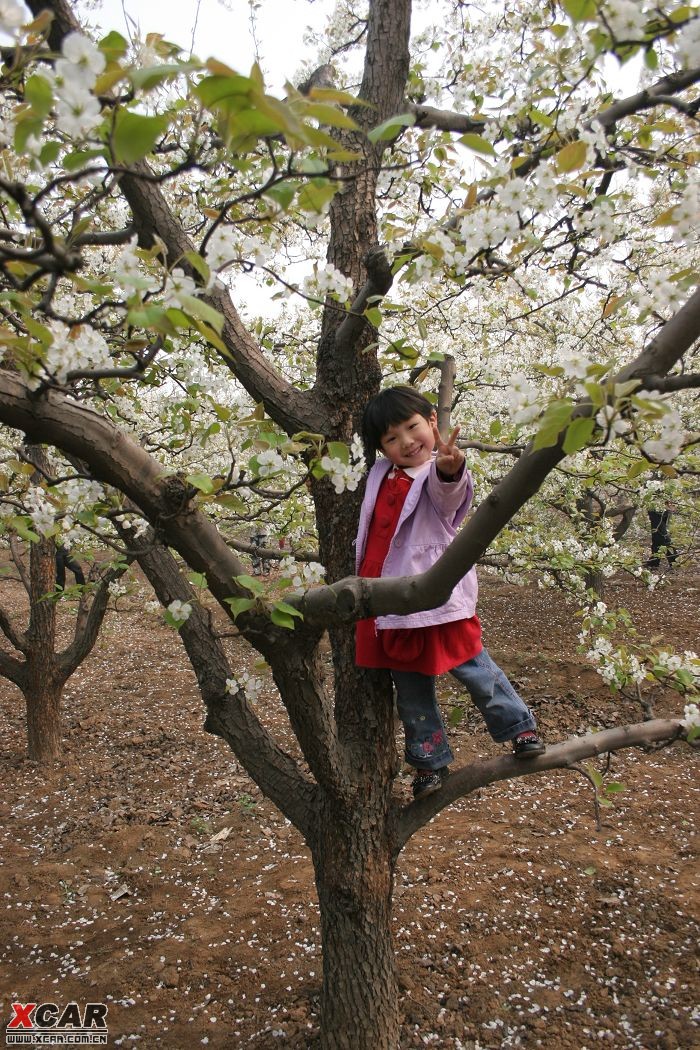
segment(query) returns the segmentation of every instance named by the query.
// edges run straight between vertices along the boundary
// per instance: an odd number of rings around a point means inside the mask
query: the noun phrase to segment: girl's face
[[[430,460],[435,444],[434,426],[438,423],[436,414],[434,411],[428,419],[418,413],[399,423],[389,426],[381,440],[381,449],[386,457],[395,465],[401,467],[414,467],[422,465]]]

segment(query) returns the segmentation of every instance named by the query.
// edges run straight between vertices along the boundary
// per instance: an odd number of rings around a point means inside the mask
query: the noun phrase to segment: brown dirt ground
[[[107,622],[93,654],[69,683],[65,693],[65,756],[53,770],[26,761],[21,695],[8,683],[0,680],[0,702],[5,729],[0,744],[2,843],[0,864],[0,998],[5,1027],[11,1001],[105,1001],[112,1046],[151,1048],[313,1047],[317,1030],[321,967],[318,921],[309,855],[299,835],[251,783],[224,742],[202,732],[203,715],[195,681],[176,634],[143,609],[149,590],[139,581]],[[621,753],[613,757],[613,777],[626,785],[597,832],[589,785],[581,775],[559,771],[494,786],[444,812],[413,838],[400,859],[396,883],[394,930],[401,977],[402,1048],[429,1045],[441,1047],[658,1048],[700,1047],[694,829],[698,813],[697,753],[682,744],[654,753]],[[577,624],[560,593],[514,587],[482,574],[481,612],[489,647],[534,708],[548,741],[641,718],[633,704],[611,700],[602,681],[576,652]],[[685,568],[652,595],[637,582],[611,581],[609,595],[632,610],[641,629],[696,650],[700,576]],[[460,763],[499,752],[468,705],[451,736]],[[267,688],[258,706],[285,746],[292,747],[283,710]],[[237,666],[252,665],[252,652],[237,638],[228,643]],[[678,714],[681,706],[673,694],[658,698],[657,714]],[[3,584],[3,602],[21,612],[19,586]],[[445,707],[463,704],[443,679]]]

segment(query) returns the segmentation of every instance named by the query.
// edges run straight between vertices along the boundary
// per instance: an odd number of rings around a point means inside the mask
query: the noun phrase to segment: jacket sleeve
[[[473,487],[472,476],[465,463],[460,477],[457,481],[447,482],[440,480],[434,460],[430,467],[428,478],[426,484],[428,495],[437,513],[455,527],[464,517],[471,504],[473,496]]]

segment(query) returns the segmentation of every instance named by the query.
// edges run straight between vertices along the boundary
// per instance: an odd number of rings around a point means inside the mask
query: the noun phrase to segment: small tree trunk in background
[[[64,681],[56,666],[55,648],[56,636],[56,604],[44,597],[55,589],[55,545],[53,539],[42,538],[30,547],[30,622],[26,637],[28,644],[24,680],[21,686],[27,705],[28,751],[30,759],[44,762],[54,760],[61,752],[60,704]]]

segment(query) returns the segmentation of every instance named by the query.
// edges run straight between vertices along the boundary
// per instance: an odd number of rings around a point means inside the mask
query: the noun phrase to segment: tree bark
[[[399,1033],[397,970],[391,930],[391,905],[394,871],[387,813],[391,812],[387,797],[370,795],[345,812],[326,798],[319,816],[320,835],[312,851],[320,909],[323,958],[322,1019],[321,1047],[325,1050],[397,1050]]]
[[[54,602],[43,597],[55,588],[55,545],[53,539],[42,538],[32,545],[30,551],[30,620],[27,635],[26,663],[20,686],[26,701],[27,715],[28,753],[30,760],[49,762],[55,760],[61,754],[61,696],[65,679],[57,673],[55,658],[56,620],[56,606]]]

